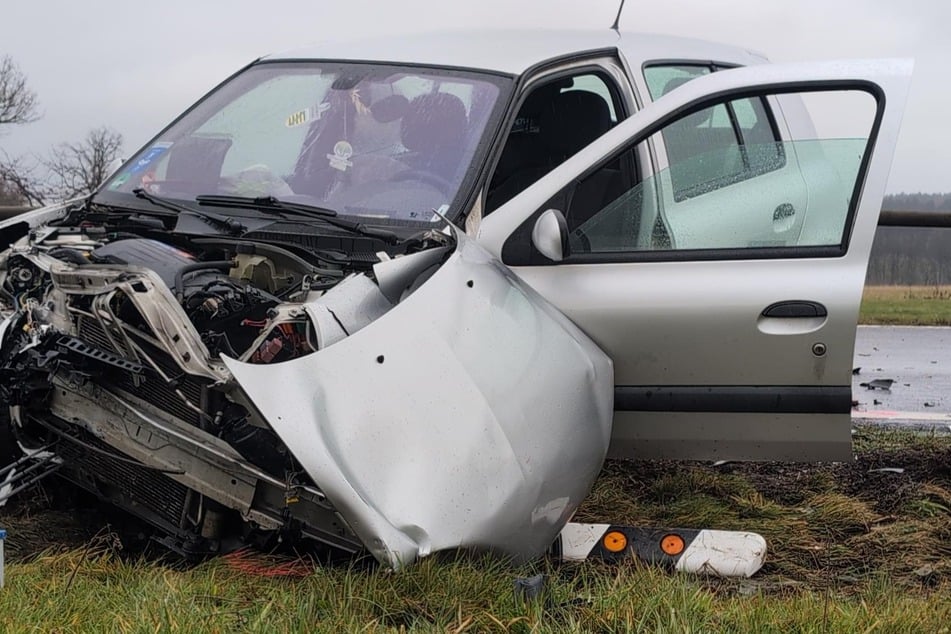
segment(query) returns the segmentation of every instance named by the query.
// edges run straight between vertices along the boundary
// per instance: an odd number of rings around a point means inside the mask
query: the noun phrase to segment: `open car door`
[[[626,120],[482,221],[478,241],[567,315],[606,351],[615,363],[615,416],[610,456],[695,459],[850,460],[851,371],[855,333],[866,269],[911,74],[912,62],[889,60],[770,65],[728,70],[690,81]]]

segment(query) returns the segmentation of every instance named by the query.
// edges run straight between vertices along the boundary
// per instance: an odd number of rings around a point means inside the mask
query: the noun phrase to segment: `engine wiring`
[[[338,236],[329,237],[329,249],[312,234],[298,244],[277,234],[255,237],[193,236],[171,230],[169,216],[136,218],[137,212],[121,213],[87,206],[83,213],[71,212],[71,221],[29,232],[0,258],[0,308],[13,315],[0,352],[0,402],[19,409],[17,430],[28,447],[58,442],[57,474],[147,521],[163,516],[161,543],[189,557],[197,553],[223,552],[218,532],[239,529],[246,534],[228,536],[229,544],[263,542],[292,544],[308,538],[354,553],[362,547],[280,437],[232,378],[225,357],[252,364],[276,364],[304,357],[363,327],[332,302],[358,302],[372,296],[377,317],[393,307],[377,285],[373,268],[379,261],[432,247],[435,241],[421,234],[381,252],[378,238],[347,237],[369,248],[332,248]],[[160,425],[179,452],[172,462],[149,461],[140,450],[155,439],[150,425]],[[218,497],[176,478],[197,469],[214,471],[223,484]],[[232,505],[249,488],[261,503],[250,515]],[[122,416],[128,436],[104,434],[103,421]],[[225,519],[204,521],[222,511]],[[166,508],[175,508],[174,517],[163,515]],[[122,479],[134,472],[136,483]],[[272,574],[286,574],[279,565]],[[344,283],[339,293],[327,293]]]

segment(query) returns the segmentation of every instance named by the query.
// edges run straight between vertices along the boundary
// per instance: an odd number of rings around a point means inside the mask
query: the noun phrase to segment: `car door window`
[[[673,194],[677,200],[683,200],[726,184],[731,184],[782,166],[784,162],[783,150],[777,129],[766,102],[762,98],[752,99],[747,98],[715,105],[688,116],[669,126],[662,132],[663,142],[671,172]],[[652,99],[657,99],[693,79],[721,69],[715,65],[654,65],[646,67],[644,72]]]
[[[622,261],[647,252],[673,259],[689,258],[699,251],[706,251],[706,258],[786,257],[809,253],[811,247],[844,247],[847,238],[848,218],[856,182],[874,120],[875,98],[857,90],[830,95],[862,95],[866,102],[864,131],[850,136],[813,134],[777,142],[765,95],[719,102],[671,121],[649,139],[640,142],[666,148],[670,165],[633,185],[600,207],[588,211],[588,219],[569,231],[569,250],[573,261],[584,261],[586,255]],[[818,113],[838,117],[834,102],[820,107]],[[587,181],[597,178],[598,169],[565,191],[584,187]],[[552,198],[550,205],[557,208],[565,193]],[[629,147],[619,157],[631,152]]]
[[[601,71],[586,70],[544,82],[532,88],[522,101],[487,190],[485,214],[489,213],[515,196],[614,126],[622,113],[619,91],[613,79]],[[605,187],[617,189],[619,194],[621,183],[615,178],[609,177],[620,173],[616,166],[600,177]],[[592,191],[582,192],[580,196],[587,198]]]
[[[661,134],[671,172],[673,195],[678,202],[782,167],[784,163],[783,147],[768,115],[765,103],[760,99],[741,99],[713,106],[683,118],[665,128]]]

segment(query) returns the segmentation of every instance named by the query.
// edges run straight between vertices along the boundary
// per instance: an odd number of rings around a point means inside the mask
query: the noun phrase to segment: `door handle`
[[[773,318],[806,318],[827,317],[828,313],[826,307],[822,304],[818,302],[805,300],[787,300],[772,304],[766,308],[761,313],[762,317]]]

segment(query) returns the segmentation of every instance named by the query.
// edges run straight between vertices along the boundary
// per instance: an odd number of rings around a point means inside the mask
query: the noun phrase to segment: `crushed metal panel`
[[[423,272],[430,268],[438,265],[446,256],[451,247],[437,247],[393,259],[389,259],[374,264],[373,271],[381,293],[393,304],[398,303],[407,291],[412,287]]]
[[[323,349],[353,334],[374,321],[391,309],[392,305],[372,280],[363,273],[350,276],[322,295],[316,300],[306,305],[307,312],[313,321],[318,347]]]
[[[491,550],[523,558],[543,553],[588,492],[603,462],[610,436],[613,407],[613,367],[609,358],[582,332],[476,244],[459,235],[460,246],[447,262],[411,296],[356,334],[312,355],[278,364],[254,365],[227,359],[226,364],[256,406],[375,557],[395,569],[433,551],[460,547]]]

